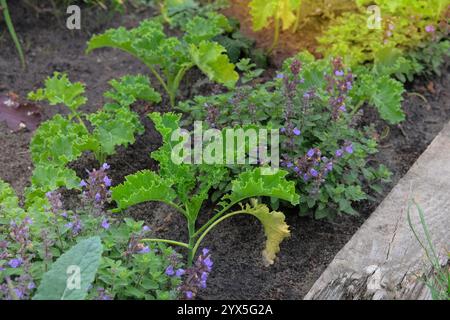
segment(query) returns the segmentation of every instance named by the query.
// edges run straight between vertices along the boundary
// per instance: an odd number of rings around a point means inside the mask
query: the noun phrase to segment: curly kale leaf
[[[198,46],[192,45],[190,47],[190,54],[192,59],[199,69],[203,71],[212,80],[225,85],[230,88],[234,87],[234,86],[239,79],[239,75],[235,70],[235,66],[230,62],[224,47],[219,44],[214,42],[202,41]]]
[[[290,202],[293,206],[299,204],[299,197],[296,192],[295,182],[286,180],[287,172],[283,170],[279,170],[275,173],[270,175],[264,175],[261,167],[241,173],[232,183],[231,193],[222,198],[221,207],[228,207],[250,198],[265,196],[276,198]]]
[[[92,134],[92,138],[96,143],[97,148],[92,151],[99,152],[106,155],[111,155],[115,153],[115,148],[119,145],[126,146],[135,142],[135,135],[144,133],[144,129],[139,120],[139,116],[135,113],[126,108],[122,108],[115,111],[101,111],[88,115],[87,118],[94,127],[95,128]]]
[[[151,201],[158,201],[170,204],[176,200],[176,194],[172,187],[174,182],[169,179],[164,179],[164,178],[151,171],[147,170],[126,177],[126,181],[120,185],[112,189],[112,199],[116,201],[118,205],[118,211],[126,209],[134,205]]]
[[[19,205],[19,200],[15,192],[10,185],[0,179],[0,224],[6,224],[10,222],[9,220],[24,213],[23,209]]]
[[[377,109],[382,119],[383,119],[392,124],[396,124],[402,122],[405,118],[405,114],[402,108],[403,94],[405,90],[402,83],[391,78],[387,75],[379,76],[374,73],[367,72],[359,75],[358,85],[352,94],[358,101],[366,101]]]
[[[161,95],[153,89],[147,76],[139,75],[133,76],[129,75],[123,77],[118,80],[115,79],[110,81],[109,84],[111,85],[112,89],[104,93],[104,96],[112,100],[118,104],[123,107],[128,107],[137,101],[142,101],[158,103],[161,102]]]
[[[185,41],[188,43],[197,45],[204,41],[212,40],[217,36],[232,30],[232,28],[227,18],[221,14],[211,12],[205,17],[197,16],[190,20],[185,27],[184,30],[186,33],[184,37]]]
[[[52,77],[48,77],[45,83],[45,88],[38,89],[36,92],[29,93],[28,97],[30,100],[37,101],[47,100],[52,105],[62,104],[68,107],[74,113],[79,107],[87,102],[87,98],[83,95],[85,92],[85,85],[79,82],[71,83],[66,74],[62,74],[56,71]]]
[[[36,131],[31,142],[31,152],[33,163],[44,163],[64,165],[79,158],[84,151],[89,150],[89,147],[95,144],[85,127],[81,123],[74,122],[58,114],[51,119],[43,123]]]

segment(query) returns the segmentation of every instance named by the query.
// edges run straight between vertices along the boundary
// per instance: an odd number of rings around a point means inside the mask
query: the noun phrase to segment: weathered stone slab
[[[430,291],[419,277],[431,273],[431,266],[427,259],[424,251],[420,246],[413,234],[407,220],[408,207],[413,199],[422,207],[433,242],[443,265],[447,263],[450,246],[450,122],[435,139],[426,151],[418,160],[402,180],[395,187],[371,216],[338,254],[304,298],[306,299],[431,299]],[[424,237],[417,210],[413,207],[411,211],[412,222],[421,237]]]

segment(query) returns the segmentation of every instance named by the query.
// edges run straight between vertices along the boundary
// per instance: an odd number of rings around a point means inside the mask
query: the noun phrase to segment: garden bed
[[[333,222],[319,221],[299,217],[296,212],[286,211],[287,222],[291,227],[291,238],[283,242],[276,264],[268,268],[263,266],[260,256],[264,236],[263,231],[255,221],[247,217],[238,217],[223,225],[209,235],[205,243],[211,250],[215,263],[215,268],[208,283],[208,288],[200,293],[200,299],[297,299],[302,298],[338,252],[348,241],[396,183],[408,170],[450,118],[449,79],[448,72],[443,72],[443,77],[434,79],[418,79],[410,85],[403,106],[408,119],[400,125],[388,127],[375,113],[369,110],[364,113],[360,123],[375,123],[379,133],[388,132],[387,137],[380,140],[380,152],[371,161],[384,164],[394,173],[392,182],[386,186],[382,196],[377,196],[375,201],[362,203],[357,209],[360,213],[359,217],[340,217]],[[16,29],[24,40],[28,64],[27,72],[22,71],[14,49],[7,36],[0,39],[0,93],[14,92],[23,97],[30,91],[42,86],[43,79],[55,71],[66,71],[72,80],[86,82],[89,101],[86,107],[92,112],[103,105],[102,93],[107,89],[109,80],[128,74],[146,73],[146,67],[126,54],[111,50],[104,50],[85,56],[86,43],[92,34],[110,27],[124,26],[129,27],[137,25],[139,20],[152,15],[150,10],[137,14],[129,13],[104,22],[96,22],[101,12],[91,12],[83,19],[84,24],[81,31],[69,31],[55,19],[37,19],[29,13],[21,12],[19,7],[12,5],[13,18],[16,22]],[[11,184],[20,194],[29,182],[32,166],[28,150],[32,133],[24,131],[11,133],[5,124],[0,124],[0,178]],[[147,155],[160,146],[160,139],[149,120],[145,120],[147,131],[128,149],[122,149],[108,160],[114,184],[122,183],[124,176],[143,169],[155,169],[157,164]],[[182,217],[167,206],[156,204],[144,204],[128,210],[129,215],[146,221],[159,236],[184,240],[186,233]],[[181,92],[184,97],[190,97],[194,94],[210,94],[215,85],[200,83],[182,87]],[[86,157],[72,165],[79,175],[85,177],[85,170],[98,166],[92,158]],[[45,109],[45,116],[49,117],[58,112],[64,112],[62,108],[52,107]],[[188,74],[185,84],[195,83],[199,77],[196,71]],[[136,106],[142,112],[155,110],[153,106]],[[66,193],[68,200],[77,201],[73,193]],[[157,110],[168,110],[168,104],[162,104]],[[206,209],[202,214],[203,219],[211,213]],[[267,76],[274,75],[274,70],[268,69]],[[427,101],[422,100],[416,93],[423,95]]]

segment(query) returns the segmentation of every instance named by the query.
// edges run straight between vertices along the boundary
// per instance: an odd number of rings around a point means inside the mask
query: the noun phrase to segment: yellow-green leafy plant
[[[253,21],[253,27],[256,32],[270,26],[273,21],[274,27],[274,39],[270,51],[272,51],[278,44],[281,29],[287,30],[293,26],[295,31],[298,27],[300,15],[301,0],[252,0],[249,5],[250,7],[250,11]]]
[[[343,57],[347,63],[353,66],[377,60],[378,55],[392,49],[407,51],[413,49],[423,42],[440,36],[440,30],[444,33],[448,32],[448,23],[445,13],[450,4],[450,0],[420,0],[416,1],[402,0],[378,0],[374,1],[364,0],[357,0],[358,10],[351,12],[347,12],[337,18],[318,40],[319,44],[318,51],[325,55],[334,57],[339,56]],[[372,17],[366,12],[369,5],[377,5],[381,19],[380,26],[372,25],[368,22]]]

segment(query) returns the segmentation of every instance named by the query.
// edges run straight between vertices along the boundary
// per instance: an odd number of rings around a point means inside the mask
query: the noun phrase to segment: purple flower
[[[102,169],[107,170],[111,169],[110,168],[110,165],[106,163],[105,162],[102,166]]]
[[[432,25],[428,25],[425,27],[425,31],[428,33],[434,33],[436,30],[434,26]]]
[[[348,90],[352,90],[353,87],[352,82],[348,81],[346,84]]]
[[[18,299],[22,299],[24,295],[23,289],[22,291],[20,288],[14,288],[15,295],[16,295]]]
[[[180,269],[177,270],[175,274],[176,274],[176,277],[180,277],[184,275],[185,274],[185,270],[180,268]]]
[[[281,133],[285,133],[286,132],[286,128],[282,127],[280,130]]]
[[[346,110],[347,110],[345,105],[341,105],[343,106],[339,107],[339,110],[342,112],[346,112]]]
[[[11,268],[17,268],[21,266],[23,262],[23,260],[19,258],[13,258],[15,259],[11,259],[8,263]]]
[[[106,187],[110,187],[112,183],[112,180],[107,176],[105,176],[103,180],[104,183]]]
[[[67,218],[68,218],[68,216],[67,212],[64,212],[60,214],[62,216],[60,217]]]
[[[186,290],[185,295],[187,299],[192,299],[193,297],[193,292],[191,291],[187,291]]]
[[[344,71],[340,70],[336,70],[335,73],[335,74],[337,77],[341,77],[344,76]]]
[[[102,228],[106,229],[106,230],[110,228],[110,225],[108,219],[105,218],[105,220],[104,218],[101,224]]]
[[[305,173],[303,176],[304,183],[305,182],[306,182],[310,179],[309,175]]]
[[[325,168],[325,173],[331,172],[333,169],[333,162],[329,161],[331,162],[326,163]]]
[[[307,153],[307,155],[310,159],[311,158],[315,155],[315,150],[314,149],[310,149]]]
[[[300,170],[301,169],[297,166],[295,166],[294,169],[294,171],[298,173]]]
[[[146,254],[150,252],[150,248],[147,246],[146,246],[137,252],[139,253],[137,254]]]
[[[337,151],[336,149],[335,155],[336,157],[341,158],[343,156],[344,152],[342,149],[338,149]]]
[[[347,154],[352,154],[354,152],[353,147],[353,146],[354,145],[350,144],[346,146],[345,147],[345,152],[349,153]]]
[[[95,196],[95,200],[96,202],[100,202],[101,201],[101,197],[100,193],[97,193]]]
[[[301,131],[297,128],[294,128],[293,133],[294,135],[299,136],[301,135]]]
[[[293,163],[291,162],[287,162],[286,165],[287,168],[292,168],[293,167]]]
[[[202,253],[205,257],[206,256],[209,254],[209,249],[205,248],[202,249]]]
[[[166,268],[165,273],[167,276],[171,276],[175,275],[175,273],[174,269],[172,265],[170,265]]]
[[[74,225],[72,222],[68,222],[70,223],[65,224],[65,227],[71,229],[72,229]]]
[[[79,183],[80,188],[81,186],[82,188],[87,186],[87,182],[86,184],[85,180],[81,180],[80,185]]]
[[[143,226],[142,230],[145,232],[149,232],[150,231],[150,227],[149,227],[145,225],[146,226]]]
[[[212,269],[213,263],[209,255],[203,262],[209,272]]]
[[[277,75],[277,79],[284,79],[284,74],[280,73],[278,74]]]
[[[303,97],[306,99],[310,99],[311,96],[310,93],[307,92],[303,94]]]
[[[313,168],[311,168],[310,171],[311,176],[316,177],[318,176],[318,171]]]
[[[28,285],[28,287],[27,285],[28,290],[34,290],[32,289],[36,288],[35,284],[32,280]]]

